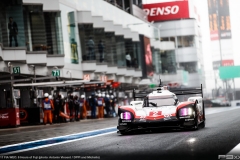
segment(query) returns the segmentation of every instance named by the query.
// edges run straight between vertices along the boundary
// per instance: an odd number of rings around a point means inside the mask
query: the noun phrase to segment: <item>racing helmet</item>
[[[107,95],[105,96],[108,98],[111,96]]]
[[[49,96],[48,92],[47,94],[46,92],[44,95],[45,98],[48,98]]]
[[[111,94],[111,98],[114,98],[113,94],[112,96]],[[127,98],[127,97],[126,96],[126,98]]]
[[[102,97],[102,95],[100,94],[97,95],[100,97]]]
[[[64,95],[61,95],[61,98],[64,99]]]
[[[81,98],[85,98],[85,95],[81,95]]]
[[[48,96],[49,99],[53,99],[53,96],[51,95]]]

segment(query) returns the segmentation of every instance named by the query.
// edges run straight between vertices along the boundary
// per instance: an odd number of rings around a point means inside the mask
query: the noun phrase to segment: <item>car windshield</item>
[[[168,106],[176,105],[175,104],[175,99],[172,97],[166,97],[164,98],[153,98],[149,99],[149,106],[152,107]]]
[[[219,99],[216,99],[211,101],[214,103],[219,103],[223,100]]]

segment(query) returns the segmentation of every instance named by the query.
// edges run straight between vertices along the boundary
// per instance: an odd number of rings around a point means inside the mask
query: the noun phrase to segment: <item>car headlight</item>
[[[123,112],[125,113],[121,113],[120,117],[122,118],[120,119],[129,120],[133,117],[131,117],[131,113],[129,112]]]
[[[179,116],[182,116],[180,117],[185,116],[189,116],[193,114],[193,112],[192,108],[183,108],[179,110]]]

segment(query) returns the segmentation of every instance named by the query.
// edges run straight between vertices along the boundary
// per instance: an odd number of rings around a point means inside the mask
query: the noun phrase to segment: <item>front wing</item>
[[[195,122],[194,119],[195,118],[189,117],[190,118],[179,119],[176,117],[168,117],[168,118],[157,120],[156,121],[152,120],[131,120],[125,120],[119,119],[119,122],[117,128],[120,131],[130,131],[142,129],[150,129],[167,128],[185,128],[193,126]]]

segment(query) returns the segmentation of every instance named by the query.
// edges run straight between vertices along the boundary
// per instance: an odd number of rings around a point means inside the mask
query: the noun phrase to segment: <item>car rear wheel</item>
[[[202,128],[205,128],[205,120],[200,124]]]
[[[194,124],[192,128],[194,130],[198,130],[199,129],[198,120],[198,114],[196,112],[196,116],[194,120]]]

